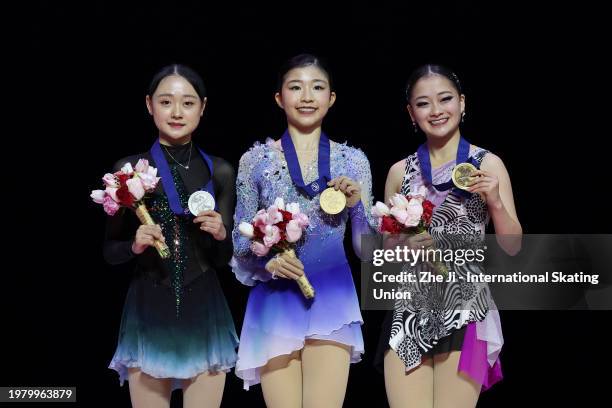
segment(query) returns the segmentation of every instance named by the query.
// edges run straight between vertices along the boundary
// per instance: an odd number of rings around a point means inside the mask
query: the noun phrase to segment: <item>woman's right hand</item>
[[[301,261],[297,258],[285,253],[277,255],[267,262],[265,269],[272,274],[273,278],[278,277],[296,280],[304,275],[304,267]]]
[[[138,255],[144,252],[148,246],[153,246],[156,240],[163,242],[165,242],[165,239],[162,233],[160,225],[139,225],[141,226],[137,229],[134,241],[132,245],[132,249],[133,253]]]
[[[426,249],[434,245],[434,241],[431,235],[427,232],[416,234],[383,234],[383,249],[394,249],[397,247],[403,248],[404,246],[411,250]]]
[[[426,231],[421,233],[409,236],[408,241],[408,247],[415,250],[420,249],[426,249],[434,246],[434,241],[432,236]]]

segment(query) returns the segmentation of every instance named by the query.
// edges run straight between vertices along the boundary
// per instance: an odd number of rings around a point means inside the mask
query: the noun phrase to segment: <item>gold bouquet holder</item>
[[[310,299],[314,298],[315,294],[315,290],[310,283],[306,275],[304,274],[296,280],[305,298]],[[283,251],[282,253],[287,255],[293,258],[297,258],[294,249],[289,248]]]
[[[144,203],[140,202],[136,204],[135,211],[138,218],[143,225],[155,225],[154,221],[150,215]],[[154,245],[159,254],[162,259],[167,259],[170,255],[170,251],[168,247],[164,242],[155,239]]]

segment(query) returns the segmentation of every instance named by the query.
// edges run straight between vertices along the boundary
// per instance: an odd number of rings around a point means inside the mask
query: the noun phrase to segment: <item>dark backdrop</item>
[[[371,163],[376,198],[381,200],[388,167],[414,151],[424,138],[412,132],[403,97],[404,82],[412,68],[427,62],[439,62],[454,67],[466,90],[467,116],[462,132],[471,142],[491,150],[503,159],[512,179],[517,210],[526,233],[609,232],[605,188],[606,106],[588,96],[606,83],[605,67],[594,62],[605,28],[598,23],[600,12],[591,6],[505,2],[352,2],[337,6],[308,2],[272,7],[260,2],[245,6],[223,2],[82,2],[71,5],[48,2],[33,3],[26,24],[12,33],[26,55],[3,65],[26,75],[19,86],[19,112],[26,116],[5,138],[5,157],[12,170],[21,169],[6,197],[16,193],[22,206],[13,203],[4,215],[9,225],[2,284],[3,346],[0,385],[54,385],[77,386],[78,406],[128,407],[129,389],[119,387],[116,373],[106,368],[115,348],[122,306],[129,282],[130,267],[110,268],[101,257],[104,212],[89,200],[89,191],[99,187],[99,178],[118,158],[148,149],[156,134],[143,102],[149,79],[158,68],[173,61],[188,64],[204,75],[209,101],[195,140],[209,153],[227,158],[237,169],[239,156],[255,141],[279,136],[285,128],[284,116],[273,101],[277,69],[287,57],[306,51],[325,56],[331,63],[338,99],[323,125],[332,139],[363,148]],[[481,396],[479,407],[516,406],[590,406],[605,394],[600,368],[610,363],[605,330],[611,313],[590,311],[523,312],[501,311],[506,344],[502,353],[505,380]],[[364,311],[365,359],[351,368],[345,406],[386,407],[383,377],[371,366],[383,313]],[[228,375],[223,406],[264,406],[259,386],[246,393],[233,373]],[[227,269],[218,271],[239,330],[248,292]]]

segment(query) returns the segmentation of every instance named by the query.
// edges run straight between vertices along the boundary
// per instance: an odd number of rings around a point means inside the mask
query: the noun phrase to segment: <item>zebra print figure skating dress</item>
[[[467,374],[486,389],[502,378],[499,353],[503,344],[499,315],[486,283],[474,283],[464,280],[468,273],[475,274],[485,273],[480,263],[466,263],[462,265],[451,264],[449,269],[456,273],[456,283],[407,283],[400,289],[412,292],[412,299],[398,300],[393,311],[388,312],[384,323],[375,363],[380,370],[383,366],[384,354],[390,347],[404,363],[407,372],[419,366],[423,357],[435,354],[461,350],[461,358],[457,369]],[[484,242],[486,226],[490,219],[486,203],[477,193],[464,198],[454,190],[439,191],[426,182],[421,172],[418,156],[415,152],[407,158],[401,193],[405,195],[416,192],[424,184],[428,190],[428,198],[435,206],[429,232],[436,242],[437,248],[454,249],[480,246]],[[455,159],[432,170],[432,184],[441,184],[450,180]],[[488,151],[471,145],[470,156],[472,162],[479,166]],[[413,266],[406,264],[402,270],[417,273],[431,270],[431,266],[420,264]]]

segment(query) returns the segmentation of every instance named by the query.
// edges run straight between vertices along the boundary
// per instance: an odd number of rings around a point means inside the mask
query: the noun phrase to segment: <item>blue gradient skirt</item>
[[[332,264],[315,261],[303,255],[302,259],[308,277],[317,294],[313,300],[305,299],[295,281],[286,279],[280,279],[261,282],[251,289],[241,334],[236,373],[243,380],[245,389],[260,382],[260,369],[271,359],[303,348],[306,340],[311,339],[329,340],[350,346],[351,363],[360,362],[364,347],[361,326],[363,322],[350,267],[343,256],[338,256],[339,261]]]
[[[128,368],[136,367],[152,377],[173,379],[173,389],[182,387],[181,380],[192,378],[204,372],[227,372],[236,364],[236,349],[238,342],[232,317],[214,271],[210,269],[185,287],[181,300],[180,312],[177,317],[176,302],[172,288],[144,278],[135,278],[130,286],[124,308],[119,335],[118,346],[109,367],[118,372],[121,386],[127,378]]]

